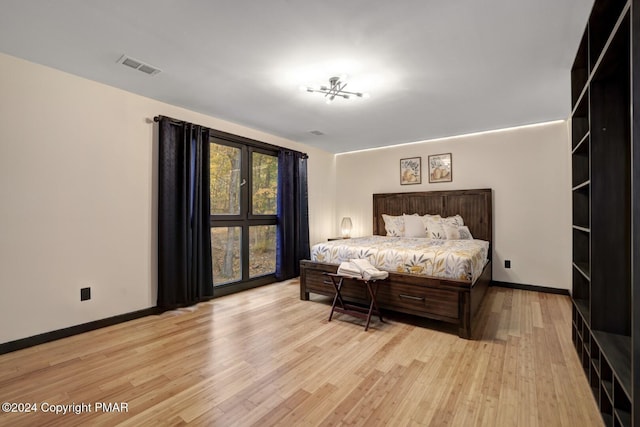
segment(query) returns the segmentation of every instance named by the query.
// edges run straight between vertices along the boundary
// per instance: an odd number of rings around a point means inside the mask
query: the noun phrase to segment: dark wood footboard
[[[424,317],[457,324],[459,337],[470,339],[472,335],[472,322],[485,294],[491,279],[491,262],[485,266],[482,276],[472,284],[465,281],[449,280],[396,273],[390,273],[389,278],[379,284],[377,301],[380,308]],[[303,260],[300,264],[301,269],[300,284],[300,299],[309,300],[309,293],[315,293],[333,297],[335,293],[329,278],[324,273],[336,273],[338,265],[334,265]],[[368,304],[368,296],[364,287],[354,281],[345,279],[341,293],[345,299],[359,303]]]

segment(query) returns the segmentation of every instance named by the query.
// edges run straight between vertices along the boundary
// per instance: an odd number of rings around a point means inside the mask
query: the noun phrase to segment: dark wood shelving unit
[[[572,338],[578,356],[606,426],[640,426],[640,304],[631,305],[633,300],[640,300],[640,157],[640,104],[640,78],[640,0],[596,0],[576,55],[571,72],[572,120],[571,124],[573,253],[572,262],[573,277],[572,294],[573,303]]]

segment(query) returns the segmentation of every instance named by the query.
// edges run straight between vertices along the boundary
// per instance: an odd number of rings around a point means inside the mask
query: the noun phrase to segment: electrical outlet
[[[509,260],[505,260],[504,265],[505,268],[510,269],[511,267],[511,261]]]
[[[81,301],[90,300],[91,298],[91,288],[89,287],[85,287],[87,288],[81,288],[81,292],[80,299]]]

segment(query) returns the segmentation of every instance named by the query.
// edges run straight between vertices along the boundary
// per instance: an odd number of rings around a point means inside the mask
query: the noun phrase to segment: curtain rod
[[[225,136],[238,138],[242,141],[235,141],[238,142],[243,142],[255,146],[259,148],[262,146],[273,149],[288,151],[293,153],[296,152],[302,154],[303,159],[308,159],[309,157],[307,153],[300,152],[296,150],[267,143],[261,141],[253,140],[243,137],[236,135],[230,134],[226,132],[208,128],[205,126],[200,126],[210,130],[213,137],[217,136],[226,139]],[[158,115],[159,116],[154,116],[153,121],[158,122],[163,118],[169,120],[171,124],[178,125],[187,124],[191,124],[191,123],[180,120],[166,116]]]
[[[153,119],[154,122],[158,122],[163,118],[165,118],[169,120],[172,124],[180,124],[187,123],[187,122],[169,117],[167,116],[157,115],[159,116],[155,116]]]

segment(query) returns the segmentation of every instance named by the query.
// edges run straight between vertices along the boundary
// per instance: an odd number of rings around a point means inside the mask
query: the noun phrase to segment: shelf
[[[579,190],[586,186],[588,196],[588,188],[590,176],[590,132],[587,133],[573,150],[571,158],[572,160],[572,183],[574,191]]]
[[[612,400],[608,399],[602,395],[602,387],[601,392],[600,399],[595,401],[599,404],[601,416],[605,422],[605,426],[609,427],[613,426],[613,404]]]
[[[589,187],[587,182],[586,185],[581,186],[572,192],[572,220],[574,225],[583,228],[589,228],[590,222],[590,206]]]
[[[617,409],[615,409],[615,414],[622,426],[630,426],[632,425],[631,420],[631,415],[629,412]]]
[[[578,300],[583,299],[588,301],[591,297],[590,286],[591,275],[590,252],[590,237],[588,232],[584,232],[582,227],[573,225],[573,249],[572,260],[574,264],[579,267],[580,272],[576,273],[574,270],[573,279],[574,298]]]
[[[631,400],[625,395],[624,391],[621,387],[619,382],[614,379],[614,393],[613,412],[617,420],[621,423],[616,425],[631,425],[631,419],[630,414],[632,410]]]
[[[587,180],[580,183],[572,188],[572,191],[576,191],[584,189],[584,188],[589,186],[590,182],[591,181]]]
[[[572,273],[573,279],[573,296],[577,310],[585,321],[586,322],[590,322],[589,311],[590,289],[590,283],[583,274],[574,268]]]
[[[631,337],[608,333],[600,331],[591,331],[601,350],[601,355],[606,358],[612,369],[615,375],[620,381],[621,385],[629,400],[631,395]]]
[[[574,106],[579,102],[586,92],[587,82],[589,73],[588,66],[588,39],[586,31],[583,36],[575,59],[571,70],[572,106]]]
[[[574,303],[580,314],[585,322],[587,322],[590,316],[590,313],[589,304],[588,300],[578,299],[574,299]],[[580,333],[582,333],[581,330]]]
[[[589,21],[590,32],[591,36],[590,41],[590,53],[589,51],[591,73],[597,71],[611,43],[611,39],[618,31],[620,24],[620,19],[628,10],[627,6],[628,0],[597,0],[594,5]]]
[[[612,401],[613,399],[613,382],[606,380],[602,380],[602,385],[608,398]]]
[[[583,150],[585,150],[586,152],[587,157],[588,155],[588,146],[587,148],[585,142],[586,141],[587,141],[589,136],[589,132],[587,131],[585,135],[572,150],[572,154],[575,154]],[[586,147],[586,151],[585,148],[585,146]]]
[[[576,225],[573,225],[573,229],[581,231],[586,233],[590,233],[590,229],[589,228]]]
[[[583,262],[574,262],[573,265],[587,280],[590,280],[590,268],[589,263]]]
[[[580,101],[572,115],[571,124],[572,148],[576,148],[581,141],[586,137],[589,131],[589,97],[588,92],[582,96]]]

